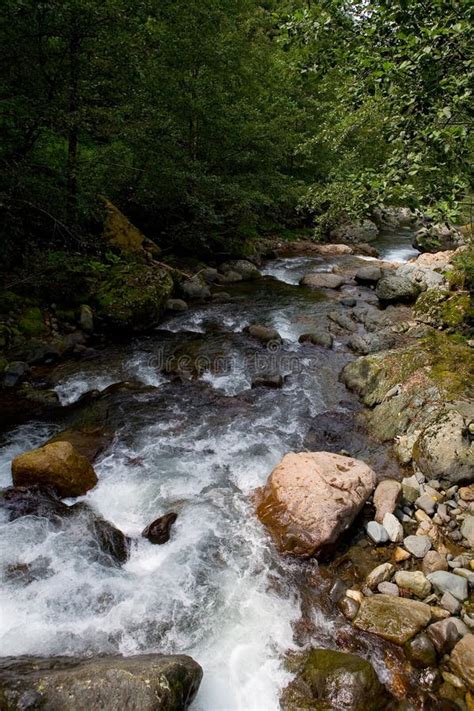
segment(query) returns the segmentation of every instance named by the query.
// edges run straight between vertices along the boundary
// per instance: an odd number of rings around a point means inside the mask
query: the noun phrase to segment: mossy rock
[[[103,236],[106,241],[112,246],[117,248],[125,253],[142,252],[145,237],[141,231],[133,225],[119,209],[108,200],[104,200],[106,211],[106,217],[104,225]]]
[[[474,311],[471,298],[469,292],[453,292],[436,288],[431,288],[419,296],[414,307],[414,314],[419,321],[429,324],[437,328],[458,328],[464,323],[473,318]]]
[[[112,267],[102,278],[95,296],[96,316],[110,329],[121,331],[133,331],[138,332],[150,329],[157,325],[165,309],[166,302],[173,290],[173,281],[168,271],[150,266],[140,262],[120,263]]]
[[[284,691],[281,698],[281,708],[285,711],[300,711],[304,709],[315,711],[330,711],[334,709],[352,711],[379,711],[387,707],[388,697],[371,664],[357,655],[326,649],[314,649],[300,656],[300,671]]]
[[[444,333],[434,331],[416,343],[407,347],[366,356],[348,364],[343,370],[342,377],[347,386],[359,394],[367,406],[372,407],[382,402],[389,391],[400,382],[406,386],[411,378],[436,387],[445,399],[469,397],[469,390],[473,381],[473,365],[472,350],[461,341]]]
[[[39,307],[29,307],[23,314],[18,323],[19,329],[24,335],[29,337],[40,336],[46,333],[47,330],[43,320],[43,316]]]

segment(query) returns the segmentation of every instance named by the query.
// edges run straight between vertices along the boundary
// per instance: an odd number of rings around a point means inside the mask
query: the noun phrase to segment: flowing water
[[[287,650],[296,648],[295,625],[301,617],[301,590],[297,583],[299,564],[279,557],[254,513],[252,491],[263,484],[275,464],[290,450],[301,451],[314,418],[321,413],[343,413],[358,406],[337,378],[342,367],[352,357],[337,340],[333,351],[298,344],[298,335],[325,325],[328,311],[341,308],[337,294],[324,295],[297,286],[300,276],[309,271],[328,269],[342,259],[296,258],[269,262],[258,282],[235,285],[230,302],[205,304],[170,318],[152,335],[135,340],[132,344],[108,346],[94,360],[60,365],[50,376],[63,404],[75,403],[83,393],[127,380],[139,381],[144,387],[130,388],[114,410],[115,439],[95,465],[100,482],[84,499],[104,517],[134,539],[129,560],[122,568],[109,566],[92,555],[73,522],[55,529],[44,519],[28,516],[9,523],[0,520],[0,556],[3,580],[0,595],[0,647],[2,655],[33,655],[166,652],[191,654],[204,668],[204,680],[192,708],[196,711],[272,711],[279,708],[279,693],[290,677],[282,661]],[[23,425],[5,435],[0,460],[0,486],[11,485],[10,462],[16,454],[39,445],[66,424],[54,421]],[[179,514],[169,544],[155,547],[139,535],[146,523],[172,509]],[[263,347],[241,332],[252,321],[276,327],[284,340],[282,346]],[[277,370],[287,376],[282,390],[251,389],[252,374]],[[331,644],[336,622],[317,611],[313,621],[318,642]],[[25,580],[7,573],[20,563],[39,571]],[[168,374],[178,368],[183,376],[178,380]],[[342,293],[358,293],[357,287],[347,287]]]

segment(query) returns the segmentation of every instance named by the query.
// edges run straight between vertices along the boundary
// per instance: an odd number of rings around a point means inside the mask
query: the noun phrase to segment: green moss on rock
[[[173,287],[173,281],[168,271],[144,264],[140,262],[118,263],[102,276],[95,297],[96,315],[108,327],[115,330],[130,331],[143,331],[151,328],[158,323],[164,311],[166,302],[171,294]]]
[[[18,323],[20,331],[26,336],[30,337],[43,335],[47,330],[43,320],[42,313],[39,307],[31,307],[24,312]]]
[[[419,296],[414,307],[414,313],[417,319],[438,328],[457,328],[473,317],[473,308],[471,298],[469,292],[452,292],[435,288],[431,288]]]

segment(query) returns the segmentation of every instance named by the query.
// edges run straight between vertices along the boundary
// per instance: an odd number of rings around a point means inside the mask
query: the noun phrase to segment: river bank
[[[204,667],[203,681],[193,709],[279,708],[281,691],[295,675],[283,662],[289,650],[300,652],[308,646],[353,651],[369,660],[394,699],[408,698],[415,707],[432,702],[441,681],[438,671],[420,672],[409,664],[401,646],[353,628],[337,608],[351,589],[368,599],[366,577],[380,563],[390,561],[396,547],[388,542],[375,548],[366,535],[365,524],[373,518],[371,499],[329,560],[304,562],[280,557],[254,514],[253,494],[287,451],[323,450],[352,455],[371,466],[379,479],[403,479],[410,461],[400,461],[388,446],[398,431],[381,443],[366,431],[386,419],[385,410],[367,418],[358,400],[338,377],[366,359],[386,358],[373,353],[356,362],[355,355],[389,348],[416,349],[433,327],[414,318],[410,304],[379,304],[373,271],[368,281],[367,267],[395,272],[381,251],[381,264],[332,247],[307,256],[280,257],[263,263],[260,276],[211,287],[220,297],[197,302],[185,311],[168,313],[158,330],[129,343],[99,344],[92,358],[68,361],[36,371],[45,392],[54,392],[60,404],[39,419],[5,433],[2,457],[2,485],[11,485],[10,463],[17,454],[41,445],[63,429],[107,429],[110,439],[93,453],[98,483],[84,498],[94,511],[132,539],[128,560],[117,568],[99,560],[88,533],[79,546],[77,521],[52,531],[47,519],[31,515],[3,523],[1,531],[5,555],[2,634],[3,648],[8,655],[187,653]],[[166,546],[153,546],[139,535],[146,524],[170,510],[179,514]],[[451,343],[449,333],[437,332],[449,344],[446,365],[457,378],[456,387],[467,386],[467,370],[458,369],[459,352],[469,352],[469,345]],[[366,402],[376,408],[399,397],[397,391],[386,397],[404,379],[388,380],[377,383],[382,402]],[[340,282],[338,288],[327,288],[327,276]],[[369,367],[362,366],[363,376],[373,386]],[[29,630],[20,631],[24,619],[30,619]],[[11,568],[20,565],[18,576],[11,577]],[[414,559],[398,568],[417,567]]]

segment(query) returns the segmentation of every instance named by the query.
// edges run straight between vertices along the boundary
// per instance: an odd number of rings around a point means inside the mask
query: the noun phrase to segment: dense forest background
[[[278,229],[309,226],[323,231],[342,220],[369,214],[378,205],[406,205],[453,219],[472,188],[473,55],[471,42],[474,7],[468,0],[385,0],[358,2],[329,0],[4,0],[0,34],[2,145],[0,191],[1,246],[6,262],[31,249],[69,245],[73,249],[92,249],[102,221],[102,196],[113,202],[162,248],[194,253],[227,252],[230,247]]]

